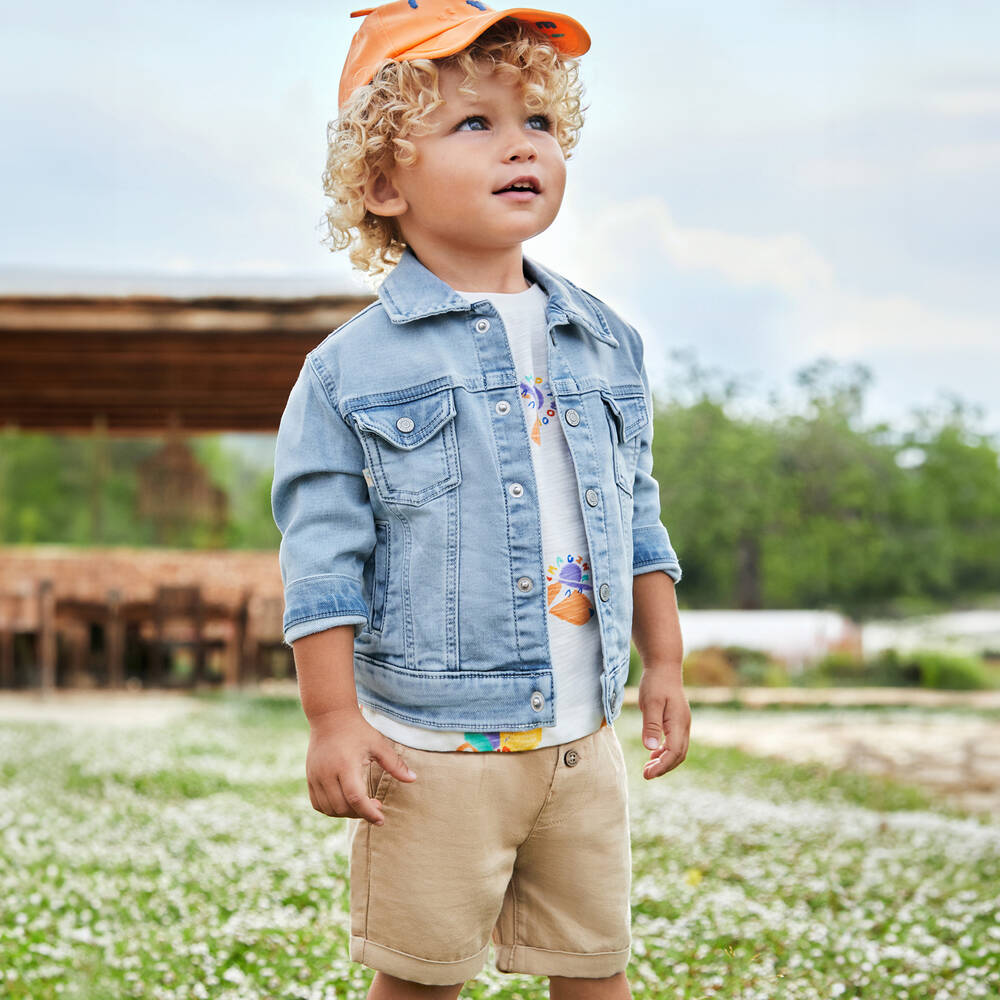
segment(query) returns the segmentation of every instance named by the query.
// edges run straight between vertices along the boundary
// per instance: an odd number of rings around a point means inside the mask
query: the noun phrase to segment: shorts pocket
[[[453,387],[445,387],[407,399],[354,408],[351,415],[359,434],[374,486],[382,500],[388,504],[422,506],[459,485],[461,477],[455,421],[456,411]]]
[[[391,772],[385,769],[377,759],[369,761],[368,770],[368,795],[375,798],[381,802],[384,801],[390,786],[395,779]],[[396,753],[401,755],[402,744],[390,739]]]

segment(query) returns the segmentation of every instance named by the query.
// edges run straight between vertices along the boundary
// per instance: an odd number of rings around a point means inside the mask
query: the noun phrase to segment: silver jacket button
[[[579,760],[579,755],[577,751],[572,749],[566,751],[564,758],[565,764],[569,767],[575,767]]]
[[[612,689],[609,695],[609,707],[613,715],[614,711],[615,713],[617,702],[617,693],[616,689]]]
[[[532,693],[530,701],[531,707],[536,711],[541,711],[544,706],[544,697],[541,692],[536,691]]]
[[[608,583],[603,583],[599,589],[599,595],[601,599],[605,602],[609,600],[610,596],[610,587]]]
[[[597,491],[591,488],[586,491],[585,495],[586,501],[590,506],[595,507],[598,505],[599,499]]]
[[[515,483],[510,486],[509,491],[512,496],[516,497],[520,497],[524,491],[523,486],[519,483]]]
[[[475,322],[475,328],[477,332],[484,333],[488,331],[491,325],[489,319],[481,318]]]
[[[526,576],[518,578],[517,583],[518,589],[525,593],[530,592],[533,588],[533,582],[531,578]]]
[[[580,416],[577,410],[570,408],[565,413],[566,422],[572,426],[577,426],[580,422]]]
[[[511,407],[509,402],[505,400],[501,400],[497,402],[495,409],[497,413],[502,415],[508,413]]]
[[[414,423],[411,418],[405,416],[399,418],[396,422],[396,426],[400,431],[405,432],[413,431]]]

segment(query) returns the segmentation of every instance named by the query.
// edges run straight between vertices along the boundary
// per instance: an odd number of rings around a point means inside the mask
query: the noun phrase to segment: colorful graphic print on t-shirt
[[[555,418],[556,414],[553,395],[546,380],[529,375],[520,380],[520,395],[529,401],[529,407],[535,412],[530,432],[530,437],[534,445],[540,445],[541,428]]]
[[[514,752],[534,749],[541,743],[543,729],[539,728],[525,732],[465,733],[465,741],[455,749],[461,751],[494,752]],[[605,716],[601,723],[601,729],[609,724]]]
[[[565,557],[560,556],[555,560],[555,564],[548,567],[547,578],[547,598],[550,613],[558,618],[571,624],[584,625],[596,614],[590,596],[593,591],[589,563],[580,555],[569,554]]]

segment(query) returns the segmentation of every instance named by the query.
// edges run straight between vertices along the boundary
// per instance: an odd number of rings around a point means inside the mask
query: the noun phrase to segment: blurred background
[[[591,30],[594,46],[581,60],[588,110],[560,218],[525,250],[603,298],[641,331],[657,406],[654,447],[664,518],[685,568],[679,594],[689,652],[712,646],[692,681],[789,683],[827,657],[829,679],[986,687],[1000,655],[1000,429],[997,265],[1000,86],[994,46],[1000,15],[990,3],[863,4],[784,0],[752,5],[675,3],[614,8],[585,0],[567,9]],[[372,298],[373,289],[325,246],[321,173],[342,61],[355,26],[347,6],[327,3],[24,4],[8,12],[0,79],[5,204],[0,243],[0,686],[229,683],[290,670],[279,640],[281,598],[269,497],[275,426],[304,353]]]
[[[1000,259],[1000,6],[985,0],[784,0],[610,4],[576,0],[557,5],[589,28],[594,46],[580,61],[588,111],[559,219],[524,250],[602,298],[640,331],[655,398],[654,461],[665,521],[685,572],[678,589],[693,726],[684,764],[653,782],[643,780],[636,650],[618,730],[628,763],[633,869],[632,990],[653,998],[951,1000],[998,995],[1000,817]],[[44,0],[6,6],[0,42],[0,757],[0,994],[19,1000],[364,998],[372,971],[348,960],[348,823],[313,809],[303,775],[308,733],[281,628],[283,598],[269,494],[277,423],[305,353],[373,298],[373,290],[323,244],[325,144],[356,5],[329,2]],[[463,996],[526,1000],[547,995],[540,977],[498,975],[488,966]]]

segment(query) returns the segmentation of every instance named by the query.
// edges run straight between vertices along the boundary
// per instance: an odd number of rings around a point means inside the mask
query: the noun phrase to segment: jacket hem
[[[435,729],[472,732],[525,731],[555,724],[553,670],[544,664],[522,669],[463,670],[419,670],[404,668],[355,652],[354,671],[358,699],[365,705],[409,724]],[[531,706],[532,697],[540,693],[544,700],[540,711]]]

